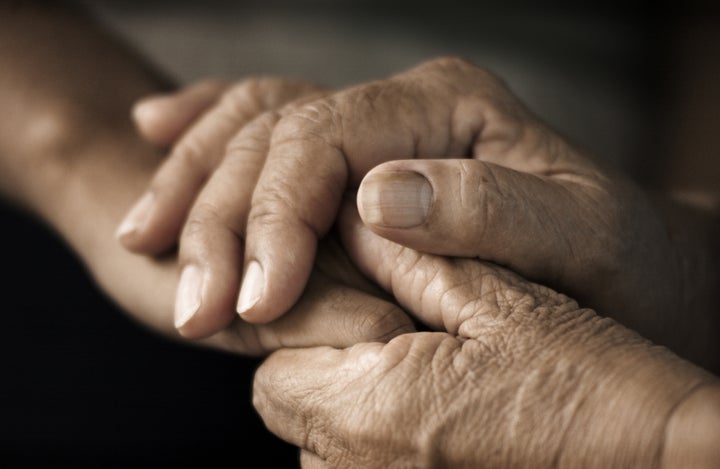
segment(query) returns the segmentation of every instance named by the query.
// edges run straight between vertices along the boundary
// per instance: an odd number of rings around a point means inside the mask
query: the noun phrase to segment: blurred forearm
[[[129,117],[129,110],[136,99],[167,86],[167,81],[131,50],[100,27],[81,11],[59,3],[21,1],[0,5],[0,70],[0,107],[7,117],[0,122],[0,193],[39,215],[78,248],[87,248],[89,239],[78,239],[85,231],[76,229],[84,223],[98,223],[93,211],[79,210],[84,204],[99,203],[98,198],[105,197],[104,206],[112,210],[129,189],[128,182],[139,178],[125,177],[134,171],[147,172],[148,165],[156,165],[158,160],[153,151],[137,138]]]
[[[174,333],[169,315],[161,313],[171,311],[175,273],[172,260],[162,262],[131,255],[115,242],[113,234],[118,222],[145,186],[161,155],[137,136],[129,115],[132,103],[140,97],[167,87],[167,81],[138,56],[79,11],[49,2],[15,2],[0,5],[0,104],[5,116],[0,122],[0,194],[38,216],[61,235],[86,264],[98,282],[126,309],[154,328]],[[141,295],[148,285],[153,285],[152,295]]]
[[[96,24],[80,10],[54,2],[20,1],[0,4],[0,99],[0,106],[6,117],[0,121],[0,193],[38,213],[52,223],[57,223],[70,178],[83,171],[96,171],[95,164],[109,165],[113,156],[108,155],[100,161],[96,158],[84,158],[90,148],[102,142],[122,136],[124,141],[130,142],[136,137],[129,118],[129,110],[136,99],[165,86],[167,82],[132,51]],[[155,164],[156,160],[148,158],[146,150],[122,155],[124,166]]]

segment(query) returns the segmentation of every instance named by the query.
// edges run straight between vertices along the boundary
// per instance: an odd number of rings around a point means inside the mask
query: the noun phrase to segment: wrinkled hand
[[[252,189],[264,157],[262,152],[235,146],[233,142],[240,129],[272,128],[268,120],[277,119],[277,107],[318,94],[319,89],[311,85],[277,78],[252,78],[231,86],[214,81],[203,81],[171,94],[148,97],[137,104],[133,114],[139,130],[146,140],[162,147],[171,147],[170,154],[154,176],[149,189],[119,227],[117,235],[125,246],[138,252],[159,253],[167,251],[176,243],[181,226],[189,215],[191,221],[187,225],[182,239],[206,243],[211,260],[222,259],[229,253],[222,249],[230,244],[222,239],[226,232],[209,233],[207,238],[194,240],[196,231],[203,231],[203,223],[192,215],[197,211],[204,213],[212,209],[207,200],[213,195],[202,191],[205,205],[191,209],[193,201],[227,150],[227,158],[238,158],[247,169],[238,180],[222,180],[228,184],[225,189],[236,195],[245,194],[245,198],[239,197],[241,204],[249,204]],[[315,278],[307,295],[317,299],[316,291],[328,292],[320,297],[335,298],[338,317],[354,314],[360,323],[368,319],[361,328],[368,327],[385,338],[412,329],[410,322],[397,308],[369,295],[382,293],[354,269],[334,238],[327,237],[317,259]],[[226,291],[236,292],[239,282],[236,271],[216,271],[206,280],[198,279],[198,268],[186,266],[180,279],[175,306],[175,325],[186,338],[198,338],[210,336],[236,321],[233,298]],[[309,332],[308,340],[316,340],[324,333],[331,342],[338,340],[329,328],[318,328],[319,332]],[[320,301],[311,316],[321,321],[328,321],[323,315],[325,301]],[[281,327],[299,341],[301,333],[289,327],[272,324],[271,328]],[[357,338],[372,331],[364,329],[349,335]],[[213,178],[227,178],[226,174],[218,171]],[[340,324],[336,317],[327,324]],[[215,184],[210,187],[216,191],[222,184]],[[307,303],[302,309],[308,311],[312,309]],[[257,145],[265,145],[265,140],[259,139]],[[181,264],[184,257],[182,248],[180,254]],[[243,229],[239,220],[238,233]],[[350,340],[345,332],[343,340]],[[220,314],[207,315],[206,311]]]
[[[344,191],[356,188],[371,169],[358,191],[361,215],[372,231],[425,252],[490,260],[578,299],[582,305],[610,312],[624,324],[695,359],[701,359],[717,329],[706,311],[715,311],[702,296],[713,289],[714,276],[703,270],[709,263],[701,245],[680,232],[693,230],[682,222],[673,224],[631,181],[603,169],[533,116],[496,76],[459,59],[437,59],[391,78],[332,93],[312,95],[259,117],[236,132],[228,144],[225,158],[218,164],[218,143],[207,141],[214,167],[205,166],[193,176],[175,177],[176,185],[198,187],[198,181],[215,171],[195,201],[180,242],[181,264],[201,273],[204,299],[196,313],[207,326],[188,320],[197,329],[184,334],[207,333],[229,320],[229,310],[237,295],[243,256],[245,271],[237,308],[248,322],[266,322],[281,315],[301,294],[315,257],[315,242],[329,231]],[[133,245],[150,253],[155,238],[167,247],[182,221],[176,209],[157,210],[143,239]],[[683,249],[700,245],[691,256]],[[178,205],[186,211],[188,196]]]
[[[282,350],[271,355],[256,373],[253,402],[270,430],[303,450],[303,466],[314,467],[659,467],[666,425],[675,406],[693,390],[716,379],[611,320],[600,317],[559,293],[529,282],[500,267],[474,260],[444,258],[407,249],[381,238],[364,228],[351,207],[345,212],[342,228],[344,241],[352,257],[365,273],[395,295],[399,302],[432,327],[446,331],[404,334],[386,344],[364,343],[342,350],[325,347],[302,350]]]
[[[153,88],[130,72],[128,77],[116,71],[93,81],[75,69],[70,70],[77,74],[61,83],[106,82],[116,78],[132,98],[125,97],[109,109],[86,106],[97,101],[91,89],[89,98],[60,101],[64,106],[51,107],[42,99],[43,93],[33,94],[34,100],[28,100],[23,93],[4,93],[1,100],[8,108],[19,109],[11,123],[20,128],[35,128],[39,131],[32,145],[23,145],[24,133],[8,134],[4,144],[24,148],[24,153],[9,153],[2,163],[14,176],[13,185],[29,189],[15,194],[22,196],[20,201],[58,232],[84,263],[103,291],[124,310],[146,326],[176,338],[177,332],[173,325],[173,305],[179,277],[176,256],[172,253],[159,257],[138,256],[123,249],[111,236],[122,216],[156,170],[162,156],[146,143],[140,141],[127,116],[130,102]],[[354,269],[333,240],[325,241],[326,258],[320,259],[313,279],[303,298],[287,316],[271,324],[253,325],[239,319],[198,343],[245,355],[262,355],[282,347],[296,347],[325,344],[348,346],[360,340],[386,340],[395,335],[413,329],[411,322],[397,306],[374,296],[368,282]],[[77,48],[90,47],[91,41],[82,41]],[[183,126],[183,118],[174,122],[176,130]],[[166,137],[172,126],[164,121]],[[28,161],[36,165],[32,171],[28,170]],[[63,97],[66,90],[59,90],[56,94]],[[58,86],[58,81],[49,81],[51,85]]]
[[[135,104],[133,116],[140,132],[146,140],[161,147],[170,147],[169,155],[153,177],[148,189],[118,228],[117,236],[125,247],[137,252],[159,254],[166,252],[177,243],[180,231],[199,192],[226,153],[242,149],[228,148],[234,136],[247,125],[266,113],[271,114],[284,105],[304,97],[310,97],[319,93],[320,89],[308,83],[270,77],[247,79],[232,85],[213,80],[201,81],[174,93],[147,97]],[[242,186],[252,179],[248,174],[233,184]],[[251,160],[246,162],[249,174],[255,163]]]

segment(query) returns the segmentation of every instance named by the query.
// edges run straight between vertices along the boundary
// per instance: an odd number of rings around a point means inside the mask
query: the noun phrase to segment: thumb
[[[364,274],[391,294],[402,308],[431,329],[478,340],[489,330],[499,333],[501,327],[511,316],[516,318],[526,310],[528,305],[542,304],[548,307],[565,306],[578,307],[566,297],[538,284],[530,282],[510,271],[493,264],[472,259],[453,259],[443,256],[422,253],[383,238],[374,233],[363,224],[353,204],[347,203],[342,208],[337,226],[344,245],[351,259]]]
[[[132,116],[136,126],[141,135],[149,142],[162,147],[168,147],[175,143],[179,138],[198,117],[212,106],[227,88],[227,84],[213,80],[205,80],[172,93],[148,96],[138,101],[133,107]]]
[[[566,270],[582,259],[577,250],[596,237],[593,221],[592,198],[584,196],[580,185],[514,170],[491,163],[470,159],[449,160],[413,160],[395,161],[379,165],[366,175],[358,191],[358,208],[364,223],[375,233],[387,239],[419,251],[445,256],[478,257],[506,266],[526,277],[556,280],[566,274]]]

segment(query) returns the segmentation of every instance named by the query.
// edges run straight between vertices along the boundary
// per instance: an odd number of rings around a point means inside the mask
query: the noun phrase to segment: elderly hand
[[[250,195],[264,158],[261,148],[267,140],[258,139],[259,150],[234,146],[233,140],[238,128],[271,129],[267,121],[278,117],[274,109],[283,104],[318,94],[318,88],[308,84],[277,78],[248,78],[232,86],[213,81],[203,81],[176,92],[148,97],[134,107],[134,117],[139,130],[146,140],[162,147],[171,147],[170,154],[154,175],[148,191],[129,213],[116,232],[122,243],[131,250],[152,253],[166,252],[176,243],[180,230],[190,211],[190,220],[183,238],[186,242],[179,256],[181,264],[190,265],[183,254],[191,242],[212,248],[205,251],[214,266],[228,258],[228,250],[235,247],[223,229],[208,233],[203,223],[193,215],[197,211],[207,215],[213,193],[201,192],[205,205],[190,210],[193,201],[227,149],[227,158],[239,158],[246,167],[241,179],[231,180],[223,179],[223,184],[210,184],[211,188],[226,188],[242,203],[238,210],[250,202]],[[324,273],[323,280],[315,280],[306,295],[315,301],[301,308],[316,319],[330,327],[318,327],[320,323],[313,320],[312,331],[305,328],[293,329],[296,320],[270,324],[270,330],[281,328],[296,346],[304,333],[308,334],[307,340],[315,340],[324,334],[330,342],[337,340],[331,332],[333,324],[358,322],[360,329],[351,334],[342,334],[345,341],[372,333],[386,338],[413,328],[399,309],[368,294],[382,293],[358,273],[332,236],[324,240],[317,260],[315,278]],[[202,296],[187,285],[197,281],[197,268],[185,268],[181,277],[175,306],[175,326],[182,335],[189,338],[203,338],[219,332],[229,324],[234,324],[233,329],[248,328],[238,323],[232,296],[239,283],[236,270],[214,270],[207,281],[200,280]],[[325,318],[323,312],[332,314],[323,304],[332,304],[339,309],[335,318]],[[288,340],[274,340],[272,344],[289,346]],[[238,219],[237,234],[242,233],[242,220]],[[224,172],[216,172],[214,178],[228,177]],[[265,327],[254,327],[252,331],[263,331]],[[195,239],[195,233],[204,234],[203,238]],[[352,314],[354,318],[339,319]]]
[[[496,76],[459,59],[437,59],[383,81],[366,84],[333,93],[311,94],[245,124],[230,138],[194,142],[195,154],[205,155],[214,165],[196,164],[196,176],[175,174],[165,185],[184,186],[194,197],[202,180],[215,171],[195,201],[180,242],[181,264],[199,272],[203,282],[182,285],[189,295],[203,297],[199,309],[180,305],[179,315],[206,334],[227,321],[230,301],[237,296],[243,254],[246,268],[237,308],[248,322],[266,322],[285,312],[302,292],[314,258],[316,240],[328,233],[344,191],[356,188],[371,169],[358,192],[362,218],[374,232],[427,253],[487,259],[579,299],[582,305],[610,312],[623,323],[693,359],[704,360],[717,332],[715,266],[694,234],[695,225],[671,217],[653,204],[648,196],[623,177],[603,169],[533,116]],[[165,248],[182,222],[177,209],[155,210],[131,247],[151,253],[158,239]],[[218,148],[227,145],[227,154],[215,170]],[[164,197],[160,184],[154,184],[159,205]],[[191,196],[184,195],[179,206],[185,208]]]
[[[273,78],[248,79],[231,87],[215,81],[204,81],[174,93],[153,96],[140,102],[134,109],[136,124],[146,140],[162,147],[172,147],[170,154],[155,173],[151,185],[153,213],[143,215],[143,202],[136,206],[117,233],[127,246],[159,252],[168,251],[177,239],[177,231],[186,217],[195,193],[221,156],[236,127],[243,125],[264,111],[316,90],[312,85]],[[283,347],[294,347],[323,344],[343,347],[364,340],[384,341],[398,334],[414,330],[411,320],[396,306],[378,297],[384,295],[357,271],[333,237],[328,237],[323,242],[311,280],[306,291],[287,317],[267,325],[252,325],[238,319],[231,307],[226,308],[225,320],[221,325],[199,321],[194,323],[214,329],[209,333],[193,328],[193,324],[180,324],[180,332],[187,338],[207,338],[205,342],[236,353],[258,355]],[[154,291],[146,291],[144,297],[153,297],[152,310],[172,311],[167,295],[155,293],[173,291],[178,281],[174,259],[160,258],[155,261],[134,256],[133,261],[148,264],[133,276],[141,282],[149,266],[163,266],[154,281]],[[223,301],[210,295],[214,307]],[[180,303],[196,300],[180,296]],[[119,288],[111,283],[107,288],[112,292]],[[175,324],[184,319],[176,315]],[[143,308],[132,308],[136,313]]]
[[[257,372],[254,385],[254,404],[270,430],[303,450],[304,467],[661,467],[661,460],[671,460],[663,450],[665,434],[678,436],[675,408],[700,389],[717,391],[718,380],[611,320],[602,318],[561,294],[525,280],[498,266],[475,260],[446,258],[424,254],[382,239],[362,226],[350,208],[342,221],[343,238],[353,259],[365,273],[393,294],[401,304],[439,332],[421,332],[402,335],[385,344],[364,343],[342,350],[327,347],[279,351],[270,356]],[[679,433],[685,461],[715,462],[720,408],[716,405],[708,421],[713,433]],[[668,440],[665,449],[676,445]]]

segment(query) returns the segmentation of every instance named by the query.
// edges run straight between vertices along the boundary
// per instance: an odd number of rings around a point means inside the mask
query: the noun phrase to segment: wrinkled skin
[[[654,201],[626,178],[594,163],[583,151],[564,140],[527,110],[497,76],[457,58],[442,58],[428,62],[388,79],[317,95],[264,114],[237,130],[227,142],[205,138],[207,148],[227,147],[224,160],[202,167],[192,179],[209,178],[191,208],[156,210],[145,230],[136,231],[127,245],[142,252],[145,245],[168,245],[180,236],[180,265],[201,265],[206,273],[205,287],[209,299],[180,330],[187,336],[208,334],[230,321],[229,311],[238,295],[242,256],[260,262],[264,276],[264,296],[241,315],[248,322],[265,322],[283,313],[302,292],[313,261],[317,237],[328,233],[345,190],[358,188],[361,217],[375,233],[427,253],[487,259],[580,300],[580,305],[608,312],[625,325],[709,367],[717,367],[716,339],[717,267],[708,255],[707,216],[694,214],[668,199]],[[393,173],[424,175],[432,189],[431,211],[423,221],[411,227],[396,227],[382,216],[382,185],[392,183]],[[177,170],[172,177],[156,177],[152,186],[156,193],[171,193],[188,184],[183,172]],[[161,230],[156,226],[180,226],[189,210],[184,230]]]
[[[351,207],[345,213],[343,235],[351,255],[365,273],[395,295],[398,301],[429,325],[447,332],[422,332],[400,335],[386,344],[363,343],[341,350],[326,348],[275,351],[257,371],[254,387],[254,404],[270,430],[303,449],[303,467],[659,467],[661,460],[663,432],[673,408],[690,392],[715,379],[611,320],[581,308],[566,296],[527,281],[498,266],[470,259],[454,260],[417,252],[382,239],[362,226]]]

